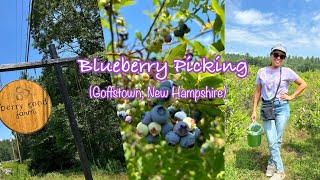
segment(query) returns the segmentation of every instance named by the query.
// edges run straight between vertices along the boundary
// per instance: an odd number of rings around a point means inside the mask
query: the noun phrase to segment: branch
[[[207,33],[211,32],[211,30],[209,30],[204,32],[203,32],[189,39],[190,40],[196,39],[197,38]],[[170,45],[175,44],[181,42],[179,41],[175,41],[175,42],[164,44],[162,45]]]
[[[156,22],[156,21],[158,18],[165,4],[165,0],[163,0],[162,4],[161,5],[160,9],[155,18],[153,22],[148,31],[147,35],[143,38],[142,43],[143,45],[143,43],[149,35],[152,29]]]

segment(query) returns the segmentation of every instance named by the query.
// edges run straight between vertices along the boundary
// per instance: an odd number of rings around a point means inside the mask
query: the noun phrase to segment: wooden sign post
[[[51,113],[52,104],[49,96],[45,90],[41,86],[34,82],[26,80],[16,80],[4,86],[0,93],[0,117],[5,125],[10,129],[21,134],[29,134],[37,131],[44,127],[48,120]]]
[[[7,119],[8,122],[3,122],[9,127],[18,128],[14,131],[21,133],[31,133],[32,130],[36,131],[41,129],[46,123],[48,119],[45,120],[45,117],[49,118],[51,110],[51,101],[49,97],[41,87],[41,89],[31,82],[19,81],[19,83],[11,84],[6,85],[9,90],[3,90],[9,93],[2,93],[8,95],[0,95],[0,118]],[[84,175],[86,180],[93,180],[89,162],[75,118],[70,100],[66,89],[62,72],[61,64],[73,63],[78,57],[64,58],[58,58],[58,56],[54,45],[50,43],[49,49],[52,59],[50,60],[44,60],[37,62],[30,62],[14,64],[10,64],[0,65],[0,72],[28,69],[51,66],[54,65],[55,67],[59,88],[64,102],[66,111],[69,119],[70,125],[75,141],[76,146],[79,154]],[[24,99],[28,99],[27,107],[24,103],[17,103]],[[15,114],[16,121],[15,119],[12,123],[10,118],[14,118],[13,115],[10,116],[5,113]],[[21,120],[22,119],[29,123],[20,124]],[[8,98],[14,99],[9,101]],[[37,98],[41,96],[41,100]],[[36,114],[40,114],[40,116],[36,116]],[[35,119],[37,123],[34,123]],[[34,124],[29,124],[31,122]]]

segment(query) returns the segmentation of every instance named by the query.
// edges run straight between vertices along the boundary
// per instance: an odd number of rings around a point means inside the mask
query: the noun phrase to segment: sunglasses
[[[277,53],[273,53],[273,55],[276,59],[277,58],[280,56],[280,60],[281,58],[282,60],[286,58],[286,55],[281,55]]]

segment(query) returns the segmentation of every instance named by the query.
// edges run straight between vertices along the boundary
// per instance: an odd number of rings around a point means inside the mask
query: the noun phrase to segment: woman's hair
[[[270,51],[270,57],[272,55],[274,51],[272,51],[271,53]],[[269,66],[273,65],[272,64],[272,62],[271,62]]]

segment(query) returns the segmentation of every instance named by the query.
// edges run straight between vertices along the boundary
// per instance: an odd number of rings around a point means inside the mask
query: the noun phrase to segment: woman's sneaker
[[[273,176],[276,170],[275,166],[273,165],[268,165],[267,168],[266,172],[266,176],[269,177]]]
[[[278,173],[274,173],[274,175],[269,179],[272,180],[283,180],[285,177],[286,176],[284,172],[279,173],[281,172],[276,172]]]

